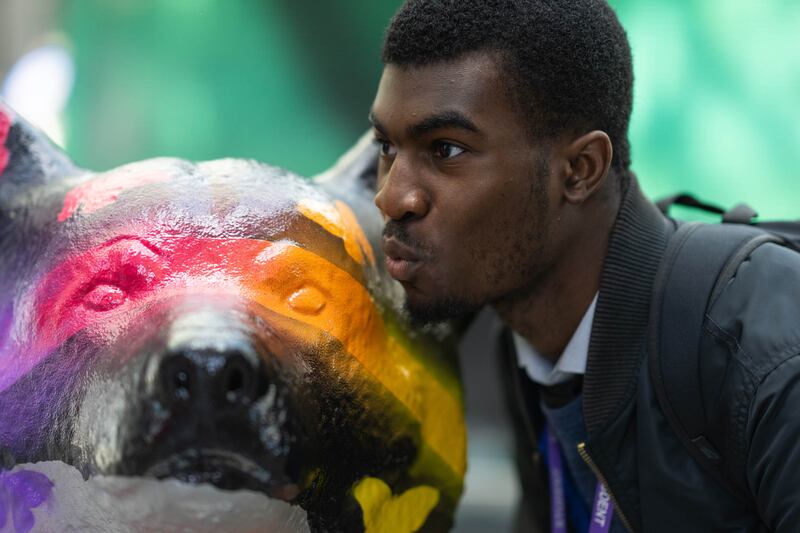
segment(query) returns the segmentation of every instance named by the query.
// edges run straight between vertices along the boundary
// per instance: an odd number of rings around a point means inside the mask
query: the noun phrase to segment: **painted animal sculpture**
[[[146,477],[209,484],[228,490],[250,489],[304,508],[312,531],[447,531],[461,492],[465,465],[465,430],[453,346],[445,335],[411,330],[399,309],[400,289],[385,273],[376,243],[383,223],[371,202],[374,148],[364,141],[329,172],[312,182],[275,167],[241,159],[195,163],[174,159],[150,159],[98,174],[81,169],[0,102],[0,443],[5,471],[0,476],[0,528],[33,529],[42,503],[55,497],[54,481],[32,468],[41,461],[59,461],[77,468],[86,480],[97,476]]]

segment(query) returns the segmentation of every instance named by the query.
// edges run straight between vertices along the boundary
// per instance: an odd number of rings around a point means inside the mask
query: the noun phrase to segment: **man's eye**
[[[379,145],[380,149],[381,155],[385,157],[394,157],[396,153],[396,149],[392,143],[388,141],[379,138],[375,138],[375,142]]]
[[[444,159],[449,159],[457,156],[467,151],[463,148],[454,144],[446,142],[440,142],[435,145],[434,150],[434,155],[439,158]]]

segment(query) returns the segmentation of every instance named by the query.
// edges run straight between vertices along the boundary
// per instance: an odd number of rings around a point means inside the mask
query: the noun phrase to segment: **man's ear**
[[[78,174],[80,171],[65,154],[50,141],[47,137],[18,115],[0,99],[0,198],[7,199],[5,195],[12,189],[16,190],[48,183]]]
[[[593,195],[604,183],[609,171],[613,154],[613,149],[610,139],[604,131],[595,130],[585,134],[573,140],[566,149],[568,159],[570,163],[570,172],[565,181],[564,192],[567,201],[574,204],[581,204]]]

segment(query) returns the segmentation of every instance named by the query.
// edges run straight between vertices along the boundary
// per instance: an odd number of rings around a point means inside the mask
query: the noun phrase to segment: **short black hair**
[[[501,70],[510,81],[510,91],[519,109],[527,118],[531,134],[538,136],[553,136],[566,131],[583,132],[599,129],[608,133],[614,148],[612,170],[625,177],[630,164],[630,149],[627,134],[632,104],[633,69],[630,49],[626,34],[613,10],[605,0],[407,0],[393,17],[386,33],[383,51],[383,63],[401,66],[422,66],[455,59],[472,52],[497,52],[502,62]]]

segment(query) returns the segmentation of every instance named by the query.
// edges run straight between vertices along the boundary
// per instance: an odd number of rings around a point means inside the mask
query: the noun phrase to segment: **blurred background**
[[[229,156],[260,159],[310,176],[330,166],[368,126],[366,117],[381,70],[380,51],[383,29],[400,0],[0,0],[0,92],[10,105],[43,129],[83,167],[101,171],[134,160],[165,155],[201,160]],[[765,218],[800,218],[800,3],[796,0],[611,0],[629,34],[633,49],[636,85],[631,133],[634,167],[647,193],[654,198],[685,190],[727,207],[746,200]],[[492,346],[485,332],[495,319],[486,313],[464,343],[464,363],[470,430],[470,471],[457,532],[507,531],[518,490],[509,456],[509,437],[493,372]]]

